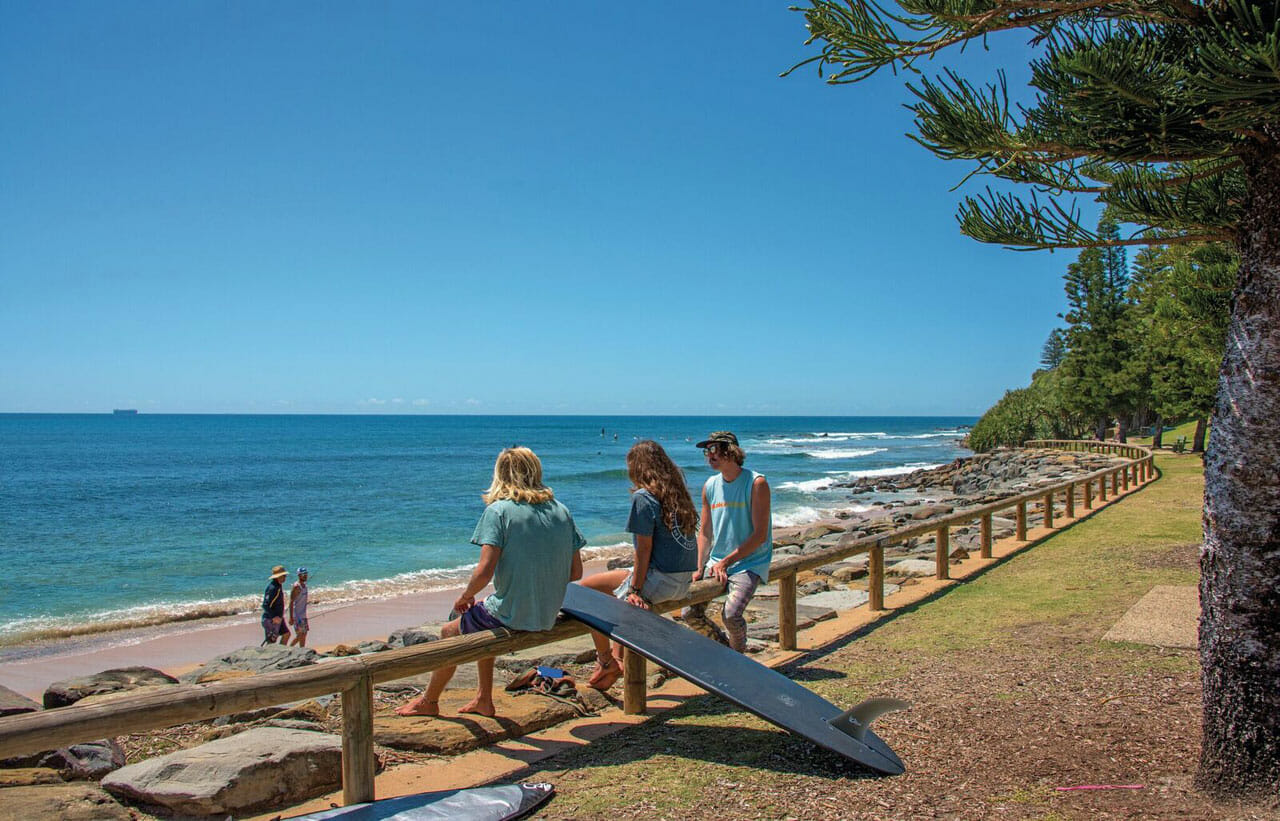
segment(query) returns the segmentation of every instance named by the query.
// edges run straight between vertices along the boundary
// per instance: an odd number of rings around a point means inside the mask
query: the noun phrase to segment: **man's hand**
[[[712,577],[723,584],[727,584],[727,580],[728,576],[727,571],[727,561],[722,559],[711,566],[709,571]]]
[[[475,604],[475,600],[474,596],[462,595],[454,602],[454,611],[460,615],[470,609]]]
[[[651,608],[649,604],[639,593],[629,593],[626,598],[626,602],[630,605],[647,610]]]

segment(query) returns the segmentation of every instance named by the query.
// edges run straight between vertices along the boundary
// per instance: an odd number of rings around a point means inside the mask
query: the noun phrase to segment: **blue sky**
[[[146,412],[847,414],[978,414],[1009,388],[1025,384],[1062,304],[1061,274],[1075,254],[1019,253],[965,239],[953,220],[964,165],[942,162],[903,136],[912,127],[902,80],[888,75],[855,86],[829,87],[807,69],[782,80],[779,73],[808,55],[802,17],[783,3],[405,3],[0,2],[0,412],[95,412],[130,406]],[[967,68],[1025,78],[1025,52],[1011,44],[962,57]]]

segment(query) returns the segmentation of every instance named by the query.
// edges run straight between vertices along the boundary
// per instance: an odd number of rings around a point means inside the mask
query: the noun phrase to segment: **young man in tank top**
[[[769,486],[763,475],[744,468],[745,454],[732,431],[716,431],[696,446],[703,449],[709,466],[717,472],[703,484],[699,537],[699,568],[693,580],[710,577],[728,586],[729,595],[724,607],[723,616],[729,646],[742,653],[746,645],[746,623],[743,613],[760,583],[767,582],[772,555],[771,502]],[[693,628],[706,627],[705,603],[684,609],[683,617]]]

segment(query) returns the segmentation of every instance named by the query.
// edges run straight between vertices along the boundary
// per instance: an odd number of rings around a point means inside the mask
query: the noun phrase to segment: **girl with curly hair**
[[[602,592],[610,593],[632,605],[646,609],[655,603],[684,598],[698,566],[698,517],[682,473],[659,444],[651,440],[642,440],[634,445],[627,454],[628,475],[633,485],[631,508],[626,530],[634,535],[634,568],[600,572],[584,578],[580,584]],[[622,675],[621,646],[615,643],[611,651],[607,636],[593,632],[598,662],[587,684],[599,690],[607,690]]]

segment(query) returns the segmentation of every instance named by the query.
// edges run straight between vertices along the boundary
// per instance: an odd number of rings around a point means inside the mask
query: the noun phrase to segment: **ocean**
[[[959,440],[974,417],[783,417],[124,415],[20,415],[0,415],[0,646],[234,613],[254,613],[271,566],[309,567],[313,601],[334,603],[458,585],[478,556],[470,540],[498,450],[516,444],[532,448],[543,460],[545,481],[571,510],[593,553],[630,544],[624,526],[630,502],[624,455],[636,439],[655,438],[684,470],[695,499],[708,470],[695,444],[713,429],[735,430],[747,455],[746,466],[766,474],[772,487],[774,527],[815,520],[831,509],[861,507],[873,501],[830,486],[841,478],[905,472],[967,455]]]

